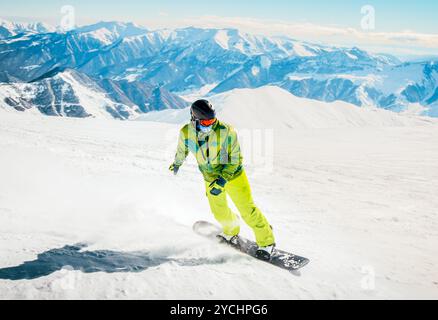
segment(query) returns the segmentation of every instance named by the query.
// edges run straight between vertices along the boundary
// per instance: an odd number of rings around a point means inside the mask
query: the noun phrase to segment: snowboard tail
[[[199,221],[194,224],[193,228],[194,232],[201,236],[212,240],[216,240],[220,243],[224,243],[245,254],[257,259],[256,253],[258,249],[258,245],[252,241],[239,236],[238,243],[235,245],[221,241],[217,236],[223,231],[219,227],[211,223],[203,221]],[[310,261],[309,259],[275,248],[270,260],[266,261],[264,260],[260,260],[289,271],[295,271],[300,269],[307,265]]]

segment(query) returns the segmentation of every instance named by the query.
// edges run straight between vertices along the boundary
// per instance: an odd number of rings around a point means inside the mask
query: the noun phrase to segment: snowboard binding
[[[222,234],[217,235],[217,239],[218,239],[220,243],[228,244],[234,247],[238,248],[240,245],[240,241],[239,235],[233,236],[228,236],[222,233]]]
[[[267,261],[271,261],[271,259],[275,251],[275,244],[267,247],[259,247],[259,248],[256,252],[256,258],[260,260]]]

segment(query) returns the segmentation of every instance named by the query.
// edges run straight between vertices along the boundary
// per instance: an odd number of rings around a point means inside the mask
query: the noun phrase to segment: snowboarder
[[[227,206],[227,193],[238,209],[243,219],[253,229],[258,247],[257,258],[269,261],[275,247],[275,240],[272,228],[265,217],[255,204],[252,197],[251,190],[244,167],[239,143],[236,132],[231,126],[218,120],[216,116],[216,112],[211,103],[206,100],[197,100],[191,107],[191,122],[181,129],[175,161],[169,169],[176,175],[191,151],[196,158],[199,168],[204,177],[209,204],[216,219],[223,228],[223,232],[220,236],[221,240],[225,241],[231,244],[237,244],[240,231],[239,217]]]

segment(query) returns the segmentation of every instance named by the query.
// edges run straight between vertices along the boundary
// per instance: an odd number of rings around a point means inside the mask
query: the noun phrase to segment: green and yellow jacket
[[[208,135],[198,132],[192,123],[186,125],[181,129],[175,161],[175,165],[179,167],[183,164],[189,154],[192,153],[195,157],[198,163],[199,168],[204,177],[207,182],[212,182],[220,176],[229,181],[240,176],[243,171],[242,161],[243,161],[236,131],[230,125],[217,121],[213,126],[212,130]]]

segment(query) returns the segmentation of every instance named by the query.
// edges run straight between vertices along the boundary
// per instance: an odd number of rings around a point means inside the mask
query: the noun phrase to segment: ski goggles
[[[203,120],[199,120],[200,125],[204,127],[209,127],[216,123],[217,119],[215,118],[213,119]]]

